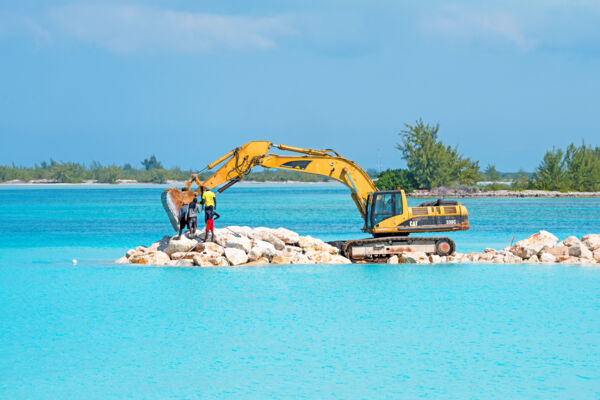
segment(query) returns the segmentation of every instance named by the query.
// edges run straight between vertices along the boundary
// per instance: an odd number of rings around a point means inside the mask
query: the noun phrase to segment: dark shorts
[[[180,229],[184,229],[186,227],[187,223],[187,219],[181,219],[179,222]]]
[[[206,207],[205,208],[205,221],[207,221],[210,217],[211,219],[213,214],[214,208],[214,206],[208,206]]]
[[[190,229],[194,229],[194,231],[197,227],[197,217],[192,217],[188,218],[188,228]]]

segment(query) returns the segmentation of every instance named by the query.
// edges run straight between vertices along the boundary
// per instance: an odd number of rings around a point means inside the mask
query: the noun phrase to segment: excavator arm
[[[368,175],[362,168],[352,161],[342,157],[336,152],[330,149],[325,150],[305,149],[284,145],[277,145],[267,141],[251,141],[233,150],[207,165],[206,169],[210,170],[221,165],[214,173],[203,182],[198,179],[197,175],[193,175],[183,189],[189,189],[194,182],[198,185],[200,192],[202,187],[213,189],[217,188],[221,192],[243,179],[256,166],[267,168],[277,168],[325,176],[336,180],[344,184],[350,189],[352,198],[364,219],[366,211],[366,203],[369,193],[377,190],[373,182]],[[268,153],[272,148],[305,155],[281,155]]]

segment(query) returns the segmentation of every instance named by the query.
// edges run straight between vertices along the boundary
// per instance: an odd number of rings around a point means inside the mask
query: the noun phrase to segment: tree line
[[[582,143],[579,147],[572,143],[564,150],[554,148],[546,152],[534,173],[528,173],[522,170],[511,173],[500,173],[492,163],[481,172],[478,162],[462,155],[456,147],[447,146],[438,138],[439,124],[433,125],[425,124],[420,118],[414,125],[406,124],[404,129],[399,134],[401,142],[397,147],[408,168],[403,169],[389,169],[380,173],[376,182],[377,187],[381,190],[389,190],[400,187],[409,192],[418,189],[432,189],[438,187],[473,186],[479,181],[492,181],[485,188],[489,190],[507,189],[512,190],[537,189],[542,190],[575,191],[600,191],[600,146],[593,147]],[[499,181],[510,180],[509,184]]]
[[[15,180],[27,181],[40,180],[59,183],[81,183],[87,181],[95,181],[101,183],[116,183],[120,180],[133,180],[144,183],[165,183],[170,180],[179,181],[186,181],[194,171],[190,170],[183,170],[178,167],[168,169],[153,155],[140,162],[140,168],[135,168],[129,163],[122,166],[112,165],[106,166],[94,161],[88,166],[82,163],[68,162],[59,162],[51,159],[47,162],[42,162],[31,167],[20,167],[13,165],[9,166],[5,165],[0,166],[0,182]],[[279,182],[289,181],[310,182],[329,181],[328,177],[278,169],[267,169],[263,171],[253,171],[243,179],[260,182],[272,181]],[[212,172],[204,172],[198,175],[200,179],[204,180],[210,176]],[[368,170],[374,178],[378,174],[373,170]]]

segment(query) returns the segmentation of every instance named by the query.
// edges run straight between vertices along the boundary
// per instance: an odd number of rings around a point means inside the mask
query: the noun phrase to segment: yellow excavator
[[[443,256],[453,254],[455,250],[455,243],[447,237],[408,237],[409,233],[460,231],[469,229],[467,208],[455,201],[439,200],[420,204],[418,207],[408,207],[405,192],[399,188],[395,190],[379,191],[367,173],[356,163],[339,155],[336,151],[329,149],[324,150],[306,149],[273,143],[266,141],[251,141],[229,152],[207,166],[205,170],[210,170],[222,164],[209,178],[202,182],[194,173],[182,189],[174,188],[166,189],[162,194],[162,203],[175,230],[179,230],[178,211],[183,203],[189,203],[196,194],[200,194],[205,188],[216,189],[220,193],[243,179],[256,166],[289,170],[325,176],[336,180],[347,186],[356,205],[364,220],[363,231],[371,234],[374,238],[329,242],[340,249],[343,255],[354,261],[381,262],[394,255],[409,251],[416,251]],[[281,155],[269,153],[272,148],[304,155]],[[194,182],[199,186],[193,191],[191,187]]]

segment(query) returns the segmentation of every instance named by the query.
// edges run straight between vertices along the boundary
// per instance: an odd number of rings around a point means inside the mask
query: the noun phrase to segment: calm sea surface
[[[119,266],[111,263],[129,248],[153,242],[172,230],[160,203],[161,186],[28,187],[0,186],[0,399],[215,398],[509,398],[600,398],[600,268],[571,266],[480,265],[408,266],[369,265],[199,269]],[[365,237],[360,231],[362,223],[345,186],[319,185],[238,185],[219,196],[219,227],[229,225],[284,227],[327,240]],[[463,199],[470,212],[471,231],[450,234],[460,252],[506,247],[514,234],[517,240],[544,228],[560,237],[600,232],[600,199]],[[423,200],[411,199],[410,206]]]

